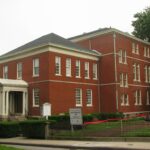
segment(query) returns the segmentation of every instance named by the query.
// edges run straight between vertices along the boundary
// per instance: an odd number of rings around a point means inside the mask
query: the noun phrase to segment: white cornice
[[[91,33],[88,34],[88,33],[84,35],[84,34],[78,37],[78,36],[71,39],[71,41],[76,42],[81,41],[87,39],[93,38],[98,36],[101,35],[113,32],[115,32],[130,38],[137,41],[141,42],[145,44],[150,45],[150,43],[148,42],[135,37],[127,33],[126,33],[114,28],[110,28],[110,29],[102,31],[98,31],[94,33],[89,34]]]
[[[77,57],[82,58],[94,60],[99,60],[99,56],[101,55],[95,54],[96,55],[86,52],[82,52],[81,50],[81,52],[74,49],[66,48],[68,47],[63,47],[59,45],[55,45],[50,43],[49,44],[41,45],[37,47],[32,48],[20,51],[20,52],[15,53],[6,55],[5,57],[5,55],[0,57],[0,63],[3,63],[15,60],[20,59],[31,56],[42,53],[47,52],[56,52],[62,54],[64,54]]]

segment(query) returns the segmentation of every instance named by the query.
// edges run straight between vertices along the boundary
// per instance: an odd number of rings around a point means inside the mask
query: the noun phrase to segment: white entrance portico
[[[15,116],[20,115],[18,116],[23,116],[27,115],[28,109],[28,93],[27,86],[28,88],[28,83],[22,80],[16,80],[4,79],[0,79],[0,118],[9,118],[11,116]]]

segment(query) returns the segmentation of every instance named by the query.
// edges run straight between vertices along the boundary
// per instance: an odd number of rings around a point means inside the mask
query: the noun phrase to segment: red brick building
[[[69,39],[70,40],[83,46],[89,49],[94,49],[102,54],[99,63],[100,77],[99,75],[100,89],[100,111],[105,112],[124,112],[125,114],[148,113],[150,112],[150,90],[149,86],[150,82],[150,43],[137,38],[128,34],[115,29],[110,28],[106,28],[83,34]]]
[[[105,28],[71,38],[67,40],[53,33],[43,36],[20,47],[1,56],[0,57],[0,116],[6,118],[11,115],[25,115],[40,116],[43,103],[49,103],[51,106],[51,114],[58,114],[68,112],[69,108],[78,107],[82,108],[83,113],[104,112],[123,112],[126,114],[145,113],[149,113],[150,109],[149,89],[150,77],[150,43],[147,42],[134,37],[126,33],[110,28]]]
[[[49,103],[51,106],[51,114],[57,114],[67,112],[69,111],[69,108],[77,107],[81,107],[84,113],[99,112],[100,102],[99,92],[98,67],[98,62],[100,58],[100,53],[83,48],[74,43],[55,34],[51,33],[24,45],[20,47],[1,56],[0,59],[0,105],[2,108],[0,112],[1,117],[6,118],[11,115],[23,115],[41,116],[41,110],[43,103]]]

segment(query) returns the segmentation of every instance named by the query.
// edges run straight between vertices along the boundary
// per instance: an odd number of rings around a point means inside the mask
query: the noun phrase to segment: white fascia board
[[[5,56],[0,56],[0,63],[3,63],[15,60],[20,59],[31,56],[45,52],[50,51],[52,51],[52,49],[49,47],[54,47],[56,48],[54,51],[56,51],[56,50],[57,49],[57,53],[58,52],[64,54],[72,55],[74,56],[78,55],[83,58],[87,58],[97,60],[99,60],[99,58],[101,54],[97,52],[97,54],[92,54],[88,52],[84,52],[82,50],[81,52],[77,50],[66,47],[62,47],[61,45],[52,44],[51,43],[47,44],[44,44],[37,47],[33,47],[28,49],[22,50],[20,52],[16,52],[12,54],[9,54]]]
[[[76,38],[76,36],[73,40],[73,38],[69,41],[76,42],[81,41],[87,39],[88,39],[99,36],[100,35],[107,34],[108,33],[115,32],[130,38],[143,43],[149,45],[150,45],[150,43],[148,42],[133,36],[134,35],[131,35],[127,33],[126,33],[114,28],[111,28],[105,31],[97,31],[97,33],[92,33],[90,34],[89,32],[89,35],[84,35],[84,34],[79,37]]]

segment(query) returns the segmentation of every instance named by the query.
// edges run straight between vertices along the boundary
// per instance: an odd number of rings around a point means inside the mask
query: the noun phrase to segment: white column
[[[2,115],[5,115],[5,91],[3,91],[2,94]]]
[[[0,91],[0,115],[2,115],[2,91]]]
[[[25,93],[24,91],[23,93],[22,106],[22,115],[25,115],[26,102],[26,98]]]
[[[28,92],[26,92],[26,99],[25,108],[25,112],[27,116],[28,114]]]
[[[10,92],[6,91],[6,103],[5,101],[6,105],[6,115],[9,115],[9,93]]]

